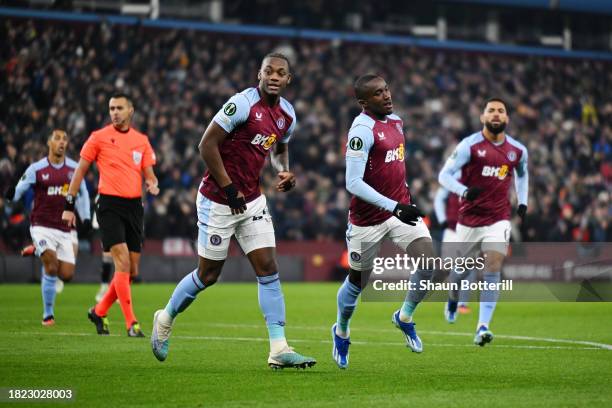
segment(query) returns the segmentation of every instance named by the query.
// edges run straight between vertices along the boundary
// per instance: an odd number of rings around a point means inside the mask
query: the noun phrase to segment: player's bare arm
[[[236,189],[231,180],[224,166],[219,149],[219,145],[225,140],[228,134],[223,128],[213,121],[208,127],[203,135],[198,147],[202,158],[206,164],[210,173],[219,186],[223,187],[228,199],[228,204],[233,214],[242,214],[246,209],[246,204],[244,194]]]
[[[62,214],[62,220],[67,223],[68,226],[76,227],[76,217],[74,212],[75,198],[80,188],[80,186],[91,164],[92,163],[82,158],[81,158],[71,180],[67,195],[66,196],[66,204],[65,209]]]
[[[273,167],[278,173],[279,181],[276,186],[277,191],[282,192],[286,192],[292,189],[296,184],[296,179],[294,174],[289,170],[288,143],[277,143],[275,148],[271,155],[271,163]]]
[[[155,196],[159,194],[158,180],[153,170],[153,166],[148,166],[144,168],[144,174],[146,190],[149,194],[151,194]]]

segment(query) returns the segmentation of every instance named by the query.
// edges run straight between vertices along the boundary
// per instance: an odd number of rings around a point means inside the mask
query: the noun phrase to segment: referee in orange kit
[[[99,199],[96,211],[101,233],[104,251],[110,251],[115,265],[115,273],[107,292],[100,302],[88,310],[88,317],[95,325],[98,334],[109,335],[107,311],[118,298],[121,308],[129,337],[145,337],[133,312],[130,283],[132,278],[138,275],[138,267],[143,237],[142,175],[143,171],[147,191],[155,196],[159,193],[158,182],[152,167],[156,161],[154,153],[147,136],[130,127],[134,111],[133,103],[126,94],[116,94],[109,100],[109,111],[112,124],[93,132],[88,139],[81,150],[79,163],[71,181],[62,218],[68,225],[75,225],[74,201],[80,185],[92,162],[96,160],[100,176],[98,189]]]

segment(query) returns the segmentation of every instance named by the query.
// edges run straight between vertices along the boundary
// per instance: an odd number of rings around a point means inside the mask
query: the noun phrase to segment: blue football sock
[[[357,304],[357,301],[361,291],[360,287],[350,282],[348,276],[347,277],[337,292],[337,333],[343,337],[348,337],[348,331],[350,320],[353,314]]]
[[[205,289],[205,285],[201,281],[198,275],[198,271],[197,269],[186,275],[179,283],[178,283],[165,309],[172,318],[174,318],[180,313],[184,311],[195,299],[198,293]]]
[[[411,319],[418,304],[417,302],[406,300],[402,305],[400,311],[400,315],[402,318],[407,317]]]
[[[55,284],[57,280],[57,276],[50,276],[43,272],[41,282],[41,287],[43,303],[44,310],[43,317],[44,318],[54,315],[54,306],[56,294]]]
[[[467,290],[460,290],[459,295],[459,302],[465,304],[469,302],[470,298],[470,294],[471,294],[469,289],[465,289]],[[463,280],[467,280],[470,284],[475,282],[476,271],[474,270],[470,270],[472,271],[468,271],[463,274]]]
[[[478,327],[483,325],[488,328],[494,312],[499,295],[499,290],[483,290],[480,295],[480,299],[479,320]],[[501,279],[501,272],[487,272],[483,274],[483,281],[487,283],[499,283]]]
[[[418,304],[423,300],[427,293],[427,290],[421,289],[420,284],[424,281],[430,281],[433,274],[433,270],[420,269],[411,275],[410,280],[412,286],[415,290],[409,290],[400,310],[400,320],[405,321],[411,321],[415,310]]]
[[[258,286],[258,294],[259,304],[265,318],[270,340],[280,340],[285,338],[285,333],[284,329],[285,323],[285,310],[284,297],[282,292],[278,272],[272,275],[261,277],[257,276]]]

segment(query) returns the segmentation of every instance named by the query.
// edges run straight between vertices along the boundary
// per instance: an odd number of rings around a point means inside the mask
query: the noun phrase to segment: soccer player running
[[[443,231],[441,253],[442,258],[453,257],[457,255],[453,251],[457,249],[457,244],[452,244],[457,242],[456,226],[457,222],[459,206],[459,197],[455,194],[440,186],[437,191],[434,200],[434,208],[437,219]],[[454,299],[459,299],[458,305],[456,312],[463,314],[467,314],[471,312],[468,304],[470,294],[470,290],[460,290],[458,294],[451,294],[450,297]],[[447,321],[452,324],[456,322],[456,313],[449,313],[446,302],[444,312]],[[464,275],[464,280],[471,282],[475,280],[476,271],[472,270]],[[455,176],[457,179],[461,173],[459,172]]]
[[[426,215],[411,203],[410,193],[406,182],[405,153],[405,142],[402,120],[394,114],[391,93],[385,80],[377,75],[367,74],[358,78],[354,85],[355,96],[363,111],[355,118],[349,131],[346,155],[346,188],[353,196],[350,203],[348,228],[346,234],[350,267],[349,274],[337,293],[337,321],[332,327],[333,357],[338,366],[343,369],[348,367],[350,338],[349,324],[361,292],[373,267],[373,262],[378,253],[384,239],[389,239],[411,256],[433,258],[434,254],[431,238],[428,229],[420,217]],[[417,270],[412,273],[410,280],[416,289],[408,291],[405,302],[392,316],[392,321],[402,332],[409,348],[416,353],[423,352],[423,345],[416,332],[412,317],[416,307],[427,293],[419,288],[420,281],[431,279],[433,270]]]
[[[28,167],[15,188],[14,193],[9,191],[10,201],[18,201],[29,188],[34,187],[34,199],[32,211],[30,215],[30,232],[34,249],[34,255],[39,256],[43,265],[43,271],[41,279],[41,287],[43,303],[43,325],[50,326],[55,325],[55,314],[54,309],[58,277],[63,281],[70,281],[74,274],[76,256],[78,249],[78,239],[75,246],[73,233],[70,227],[63,222],[61,217],[68,188],[72,175],[78,164],[65,155],[69,139],[67,133],[60,129],[55,129],[48,135],[47,144],[49,151],[48,156],[32,164]],[[90,202],[88,193],[84,180],[77,185],[78,194],[75,205],[81,220],[87,229],[91,227]]]
[[[185,310],[195,299],[198,293],[211,286],[217,281],[227,255],[230,238],[234,235],[250,262],[257,277],[259,304],[264,316],[269,334],[270,348],[268,363],[271,368],[298,367],[305,368],[316,364],[315,359],[301,355],[288,346],[285,336],[285,307],[275,255],[275,235],[265,196],[260,192],[259,177],[267,156],[272,151],[271,163],[278,174],[277,192],[287,192],[295,186],[295,177],[288,167],[288,144],[297,123],[293,106],[279,95],[291,81],[290,65],[287,57],[278,53],[271,53],[264,57],[258,73],[259,84],[258,88],[249,88],[231,97],[216,114],[206,130],[199,145],[200,153],[208,168],[200,185],[197,198],[199,267],[185,276],[176,287],[166,307],[155,312],[151,339],[152,351],[158,360],[163,361],[167,358],[170,333],[177,315]]]
[[[148,193],[155,195],[159,193],[158,182],[153,170],[156,158],[147,136],[137,131],[130,126],[134,111],[133,103],[126,94],[116,94],[109,100],[109,111],[112,123],[107,126],[92,133],[82,148],[80,161],[71,181],[62,218],[69,225],[74,225],[74,196],[76,188],[84,177],[92,162],[96,161],[100,177],[98,188],[99,198],[96,210],[104,251],[110,250],[115,268],[115,273],[108,290],[100,302],[88,310],[88,317],[95,326],[98,334],[109,335],[107,311],[118,298],[121,307],[129,337],[145,337],[133,311],[131,295],[130,279],[138,275],[138,267],[143,237],[142,173]]]
[[[488,284],[500,283],[502,265],[506,254],[510,236],[510,226],[511,207],[509,199],[509,191],[514,174],[519,206],[517,213],[522,219],[526,213],[528,196],[528,155],[526,147],[504,132],[509,120],[506,102],[498,98],[491,98],[486,103],[480,119],[483,126],[482,130],[469,136],[461,141],[445,164],[439,175],[439,183],[461,198],[456,232],[458,242],[466,243],[462,251],[465,256],[481,251],[485,259],[485,266],[482,278]],[[499,290],[482,290],[480,296],[479,318],[474,343],[482,347],[493,340],[493,334],[489,328],[499,295]],[[447,311],[454,314],[457,307],[457,298],[448,300]],[[456,282],[462,278],[454,271],[451,275],[451,280]],[[461,176],[458,180],[452,175],[461,170]]]

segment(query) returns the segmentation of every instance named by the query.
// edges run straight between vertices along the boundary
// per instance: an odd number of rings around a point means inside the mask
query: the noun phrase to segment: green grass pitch
[[[98,336],[85,314],[92,304],[97,285],[67,285],[57,299],[55,327],[42,327],[40,289],[38,285],[0,285],[0,388],[72,388],[76,394],[75,401],[61,406],[165,406],[169,407],[214,406],[409,406],[413,407],[538,406],[612,406],[612,303],[499,303],[492,327],[496,337],[491,345],[481,348],[471,344],[478,312],[461,316],[455,325],[444,322],[441,303],[427,302],[420,306],[415,317],[417,328],[424,343],[424,353],[417,355],[405,348],[402,335],[390,322],[391,314],[399,305],[391,303],[360,303],[352,322],[352,341],[349,370],[339,370],[331,358],[330,327],[335,319],[337,283],[287,283],[283,285],[287,307],[287,338],[297,351],[316,357],[319,362],[313,369],[273,371],[267,367],[267,334],[258,305],[256,284],[219,283],[203,292],[187,311],[178,317],[171,340],[168,360],[161,364],[152,355],[148,339],[127,338],[118,304],[110,311],[111,337]],[[153,311],[165,305],[174,287],[170,284],[143,284],[132,287],[135,310],[146,333],[150,334]]]

